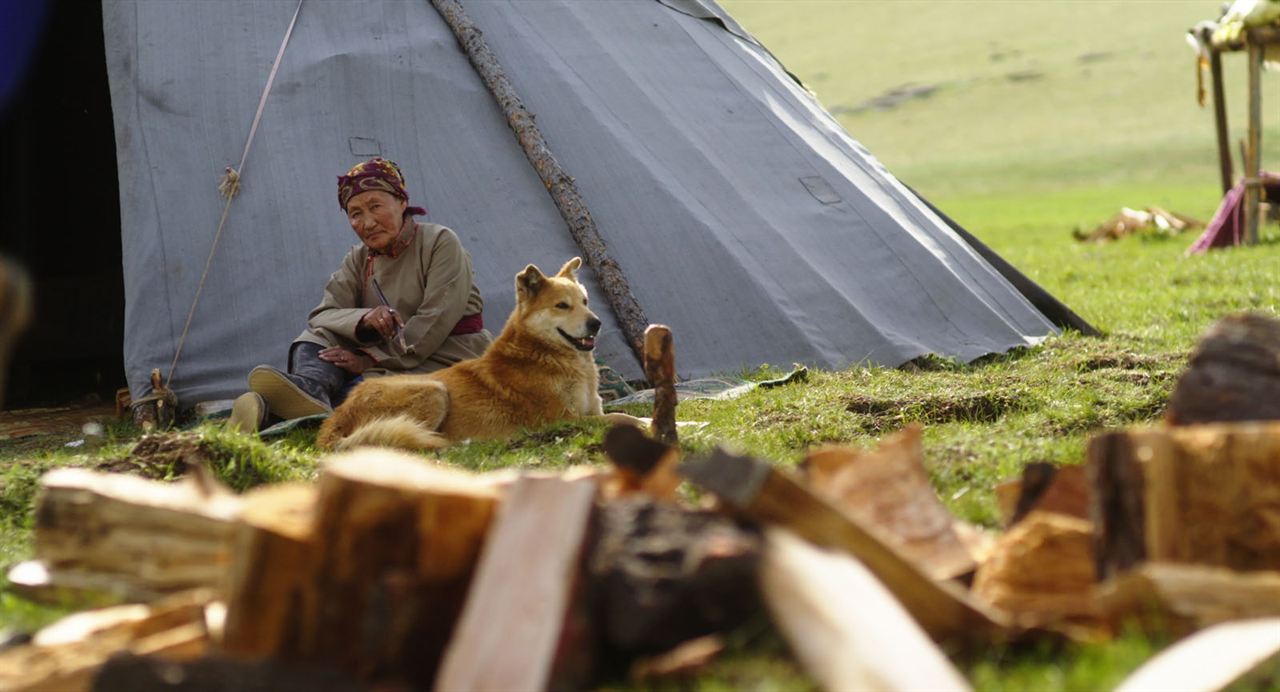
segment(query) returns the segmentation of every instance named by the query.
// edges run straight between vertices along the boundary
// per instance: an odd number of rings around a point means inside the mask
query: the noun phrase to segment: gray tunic
[[[322,302],[308,316],[308,328],[296,339],[325,346],[339,346],[371,356],[376,365],[364,372],[364,376],[430,372],[482,354],[493,339],[487,330],[461,335],[450,335],[462,317],[481,314],[483,303],[475,283],[471,259],[452,230],[437,224],[414,222],[417,233],[394,254],[373,254],[362,244],[353,247],[326,285]],[[368,276],[376,278],[391,305],[405,321],[404,334],[407,350],[375,333],[370,341],[361,341],[355,330],[362,315],[382,303]]]

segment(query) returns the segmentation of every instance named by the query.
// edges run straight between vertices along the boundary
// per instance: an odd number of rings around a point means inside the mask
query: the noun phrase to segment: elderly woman
[[[395,163],[379,158],[360,163],[338,178],[338,200],[361,244],[353,246],[326,285],[322,301],[308,316],[308,327],[291,345],[286,373],[265,365],[254,368],[248,378],[250,392],[236,400],[230,424],[247,431],[258,429],[270,413],[285,419],[330,412],[356,378],[390,374],[431,372],[482,354],[493,339],[482,323],[482,300],[475,284],[471,260],[454,231],[437,224],[417,222],[413,216],[426,214],[424,208],[409,206],[403,175]]]

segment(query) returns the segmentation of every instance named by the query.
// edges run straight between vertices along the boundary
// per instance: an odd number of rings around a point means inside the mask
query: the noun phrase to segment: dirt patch
[[[1140,370],[1161,369],[1172,367],[1178,359],[1171,356],[1156,356],[1144,355],[1128,352],[1110,353],[1093,354],[1078,360],[1074,364],[1077,370],[1085,372],[1107,369],[1124,370],[1129,371]]]
[[[1082,54],[1077,58],[1080,63],[1092,63],[1111,59],[1114,55],[1114,53],[1107,51],[1098,51],[1096,52],[1090,52]]]
[[[93,466],[94,470],[119,473],[128,473],[152,479],[170,479],[185,474],[192,465],[200,465],[210,469],[217,457],[206,442],[197,433],[164,433],[144,436],[124,458],[106,459]]]
[[[916,421],[926,424],[937,424],[960,421],[987,423],[995,422],[1011,411],[1024,408],[1024,404],[1016,395],[1004,393],[984,393],[958,396],[922,396],[899,399],[879,399],[858,395],[846,399],[845,407],[849,412],[872,417],[875,427],[896,426],[909,421]]]
[[[862,113],[869,110],[884,111],[891,110],[909,101],[926,99],[934,95],[942,85],[936,84],[917,85],[909,83],[892,88],[875,97],[853,106],[838,105],[831,110],[834,115]]]
[[[1011,82],[1018,83],[1022,82],[1035,81],[1042,79],[1046,76],[1045,73],[1037,71],[1021,71],[1010,73],[1005,75],[1005,79]]]

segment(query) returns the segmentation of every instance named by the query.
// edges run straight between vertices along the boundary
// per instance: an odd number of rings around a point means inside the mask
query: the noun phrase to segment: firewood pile
[[[326,458],[317,484],[266,486],[238,496],[196,477],[169,483],[83,469],[47,473],[35,515],[35,560],[12,570],[11,587],[44,599],[90,595],[108,607],[76,613],[36,633],[30,643],[0,650],[0,690],[180,688],[196,680],[206,689],[563,689],[590,687],[604,671],[629,670],[634,681],[695,673],[725,648],[725,634],[766,613],[809,676],[825,689],[968,689],[951,658],[1002,643],[1104,639],[1131,625],[1186,638],[1136,671],[1122,689],[1220,689],[1280,654],[1280,422],[1196,419],[1181,388],[1206,381],[1197,368],[1226,366],[1212,351],[1225,329],[1232,354],[1241,352],[1241,333],[1272,334],[1276,324],[1246,315],[1217,324],[1193,357],[1164,425],[1111,431],[1092,438],[1082,467],[1031,466],[997,492],[1006,525],[998,535],[954,519],[929,484],[919,426],[908,427],[869,451],[833,446],[813,450],[794,472],[756,458],[726,451],[686,459],[678,447],[624,425],[608,430],[602,447],[611,465],[546,472],[468,473],[408,454],[367,448]],[[1278,372],[1280,360],[1252,356],[1280,348],[1279,340],[1252,344],[1243,366]],[[675,420],[665,409],[654,420]]]

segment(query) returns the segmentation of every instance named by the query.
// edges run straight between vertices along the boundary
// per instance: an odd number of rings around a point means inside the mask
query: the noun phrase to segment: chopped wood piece
[[[1148,627],[1183,634],[1211,625],[1233,620],[1261,617],[1280,617],[1280,574],[1273,572],[1238,572],[1218,567],[1171,564],[1146,564],[1100,586],[1097,597],[1099,605],[1110,621],[1119,623],[1134,617]]]
[[[1017,615],[1029,625],[1056,621],[1062,618],[1096,619],[1099,614],[1092,598],[1096,579],[1095,565],[1092,550],[1092,525],[1087,521],[1058,514],[1037,511],[998,538],[992,555],[978,570],[973,583],[973,594],[992,605]]]
[[[362,685],[347,671],[319,664],[288,663],[274,660],[246,661],[214,657],[205,657],[188,661],[175,661],[131,654],[120,654],[109,659],[93,681],[93,692],[136,692],[140,690],[162,690],[166,692],[353,692],[362,692],[371,689]]]
[[[165,592],[151,589],[115,574],[85,570],[51,568],[47,563],[41,560],[28,560],[13,566],[7,574],[8,589],[32,601],[66,607],[98,608],[125,603],[145,603],[163,597]]]
[[[260,631],[292,631],[296,644],[284,640],[285,651],[296,651],[299,659],[341,666],[365,679],[404,679],[416,687],[428,687],[455,622],[499,496],[492,482],[471,474],[442,467],[416,456],[383,449],[367,448],[328,458],[322,468],[311,536],[314,552],[312,560],[292,568],[296,578],[302,580],[301,613],[295,625],[259,623]],[[287,574],[273,581],[273,589],[290,589]],[[286,617],[289,608],[269,611]],[[234,612],[243,606],[231,603],[228,610]]]
[[[1051,512],[1089,520],[1089,507],[1090,489],[1086,469],[1082,466],[1057,466],[1044,462],[1033,462],[1024,467],[1021,482],[1017,484],[1018,494],[1005,526],[1012,526],[1034,511]]]
[[[171,483],[147,480],[129,475],[100,473],[83,469],[57,469],[42,476],[35,512],[35,554],[53,571],[72,571],[87,575],[101,575],[101,580],[119,582],[118,592],[134,595],[171,592],[196,587],[219,585],[230,559],[230,545],[241,507],[239,498],[220,488],[206,486],[189,479]]]
[[[997,537],[995,533],[985,528],[957,519],[952,525],[957,537],[969,553],[971,558],[976,565],[980,566],[988,559],[995,548]]]
[[[820,550],[787,530],[768,528],[762,566],[761,587],[770,612],[806,671],[826,690],[970,690],[966,681],[889,591],[863,564],[847,554]]]
[[[1220,565],[1239,570],[1280,569],[1280,497],[1275,480],[1280,477],[1280,423],[1240,423],[1168,428],[1133,429],[1096,436],[1088,446],[1097,502],[1100,574],[1111,576],[1142,560]]]
[[[652,433],[659,441],[672,445],[676,444],[678,439],[675,419],[675,411],[677,404],[677,396],[675,390],[675,371],[673,342],[670,328],[660,324],[651,324],[646,329],[644,335],[644,368],[646,377],[654,389],[654,409],[652,427]]]
[[[699,673],[725,650],[725,642],[721,636],[712,634],[697,638],[680,644],[671,650],[660,655],[636,660],[631,667],[629,676],[633,683],[692,676]]]
[[[618,470],[619,486],[616,494],[622,495],[639,491],[661,501],[674,499],[677,488],[682,480],[677,471],[680,456],[678,448],[665,444],[647,436],[637,427],[622,424],[613,426],[606,432],[603,442],[604,452]]]
[[[730,631],[760,611],[760,601],[757,586],[760,540],[758,534],[717,513],[686,509],[670,503],[659,503],[639,496],[608,502],[601,511],[600,537],[590,559],[591,611],[599,625],[600,639],[610,653],[624,658],[667,651],[681,642],[707,634]]]
[[[717,495],[732,507],[759,521],[787,528],[816,545],[846,552],[858,559],[889,588],[902,604],[932,637],[959,643],[1006,635],[1002,616],[971,600],[965,592],[953,584],[934,582],[910,561],[875,537],[860,522],[767,463],[750,457],[732,455],[719,448],[709,457],[690,460],[681,465],[681,472],[685,477]]]
[[[316,551],[311,540],[318,489],[315,485],[284,484],[257,489],[245,495],[241,522],[235,541],[235,552],[230,567],[227,588],[228,607],[223,650],[232,655],[248,657],[296,656],[298,643],[296,625],[304,610],[304,600],[313,594],[308,591],[305,576],[311,570]]]
[[[1243,313],[1223,318],[1209,328],[1192,354],[1189,367],[1176,384],[1166,411],[1166,420],[1173,425],[1234,421],[1280,420],[1280,320],[1257,313]]]
[[[44,690],[72,691],[88,689],[95,674],[111,656],[124,651],[176,660],[186,660],[203,655],[210,646],[204,618],[213,591],[201,589],[172,595],[149,605],[134,604],[75,614],[56,622],[37,633],[30,644],[0,651],[0,689],[12,692]]]
[[[811,453],[802,463],[809,485],[845,511],[874,533],[876,537],[915,563],[934,580],[947,580],[972,572],[977,565],[954,531],[954,518],[937,497],[923,464],[922,427],[912,425],[884,440],[875,451],[862,451],[847,447],[825,447]]]
[[[565,481],[558,478],[524,477],[512,487],[503,502],[486,541],[460,621],[446,651],[435,687],[440,690],[541,690],[581,687],[591,669],[591,639],[584,609],[583,572],[598,484],[592,479]]]
[[[1187,692],[1215,692],[1225,689],[1280,656],[1280,617],[1227,622],[1216,625],[1183,639],[1143,664],[1116,687],[1116,692],[1162,692],[1175,689]]]

